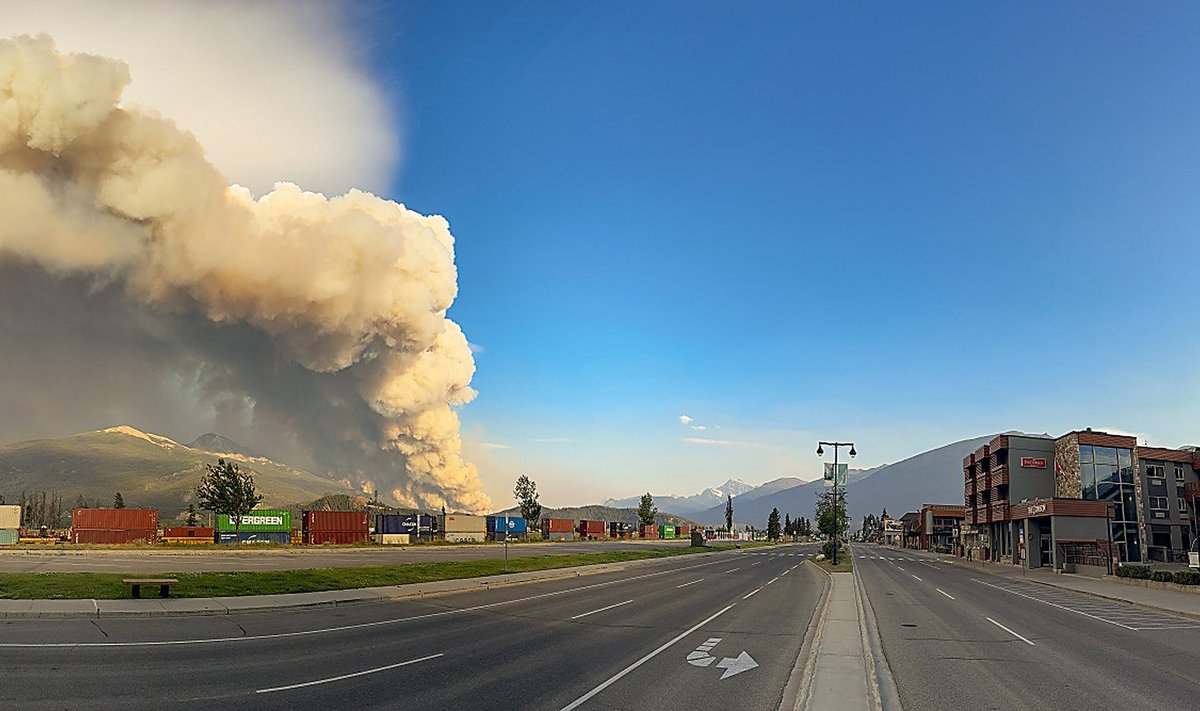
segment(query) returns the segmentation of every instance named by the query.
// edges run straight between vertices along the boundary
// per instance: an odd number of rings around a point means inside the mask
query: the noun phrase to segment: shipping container
[[[375,518],[375,534],[417,534],[418,518],[417,514],[378,514]],[[422,513],[419,517],[419,528],[421,534],[429,534],[437,531],[436,518]]]
[[[0,505],[0,529],[9,530],[19,529],[21,526],[21,507],[18,505]]]
[[[476,533],[485,534],[487,530],[486,523],[486,518],[482,516],[458,514],[448,514],[444,516],[440,527],[441,531],[447,534],[452,533]],[[479,540],[483,540],[483,535]]]
[[[210,541],[214,539],[215,529],[203,527],[166,527],[163,530],[163,538],[208,538]]]
[[[346,545],[370,542],[368,530],[353,531],[309,530],[304,532],[304,544],[309,545]]]
[[[340,532],[361,532],[365,537],[369,532],[369,516],[366,512],[348,511],[302,511],[302,529],[306,534],[319,531]]]
[[[544,518],[542,521],[542,534],[544,538],[550,538],[552,533],[575,533],[575,524],[573,520],[568,519]]]
[[[470,542],[485,542],[487,536],[486,531],[447,531],[444,535],[447,542],[465,543]]]
[[[72,510],[72,529],[128,530],[137,530],[141,531],[158,528],[158,511],[145,509],[113,509],[91,508],[78,508]]]
[[[241,518],[240,532],[276,532],[292,530],[292,516],[290,510],[276,509],[255,509]],[[217,531],[235,531],[235,523],[231,517],[226,514],[220,514],[217,518]]]
[[[292,542],[291,531],[241,531],[240,536],[241,545],[270,544],[288,545]],[[231,531],[218,531],[217,536],[217,543],[223,545],[232,545],[238,542],[238,534]]]
[[[543,533],[543,538],[547,540],[556,541],[574,541],[577,535],[573,532],[557,532]]]
[[[690,527],[685,525],[677,525],[675,531],[676,537],[681,538],[690,538]]]
[[[524,518],[517,516],[488,516],[486,519],[486,530],[490,533],[496,532],[522,536],[527,533],[527,523]]]
[[[631,523],[615,521],[609,523],[609,536],[612,538],[631,538],[636,531],[635,525]]]
[[[0,529],[0,545],[14,545],[18,543],[20,538],[20,533],[19,529]]]
[[[121,544],[137,542],[144,542],[153,543],[157,542],[157,528],[151,529],[82,529],[72,528],[70,541],[79,544]]]
[[[604,538],[607,534],[607,524],[605,521],[593,520],[580,520],[577,530],[581,539],[587,539]]]
[[[659,536],[658,528],[653,525],[639,525],[639,537],[645,539],[657,539]]]
[[[675,529],[674,525],[667,524],[659,525],[658,532],[658,537],[661,539],[671,539],[675,537]]]
[[[405,545],[410,544],[412,536],[406,533],[377,533],[372,536],[372,540],[377,544],[384,545]]]

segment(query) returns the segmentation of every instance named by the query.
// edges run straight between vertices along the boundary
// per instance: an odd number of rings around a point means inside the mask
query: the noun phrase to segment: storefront
[[[1048,567],[1066,572],[1079,572],[1099,575],[1108,572],[1111,557],[1105,551],[1117,551],[1111,540],[1112,503],[1106,501],[1054,498],[1019,502],[1010,506],[1010,536],[1015,545],[1013,552],[1013,563],[1029,568]]]

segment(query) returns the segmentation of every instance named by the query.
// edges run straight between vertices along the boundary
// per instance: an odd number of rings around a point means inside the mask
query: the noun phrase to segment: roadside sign
[[[839,486],[845,486],[847,482],[847,477],[848,465],[843,463],[836,464],[836,477],[835,474],[835,465],[832,463],[824,463],[824,479],[832,485]]]

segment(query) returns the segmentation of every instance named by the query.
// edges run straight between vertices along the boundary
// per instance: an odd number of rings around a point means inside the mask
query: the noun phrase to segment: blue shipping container
[[[378,514],[375,519],[375,534],[416,534],[417,518],[416,514]],[[429,515],[419,515],[420,534],[430,534],[436,531],[436,519]]]
[[[240,533],[241,544],[245,545],[252,544],[266,544],[270,543],[281,544],[291,544],[291,531],[269,532],[245,532]],[[237,542],[237,535],[233,532],[217,532],[217,543],[231,545]]]
[[[495,532],[517,534],[523,534],[527,533],[527,523],[523,517],[488,516],[486,520],[486,530],[490,533]]]

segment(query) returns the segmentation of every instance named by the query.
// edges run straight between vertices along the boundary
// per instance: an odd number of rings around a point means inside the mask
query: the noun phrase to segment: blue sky
[[[1165,446],[1200,441],[1196,265],[1200,178],[1199,7],[1193,4],[755,3],[430,3],[373,6],[355,15],[373,73],[397,111],[403,151],[389,197],[447,217],[457,238],[460,295],[451,313],[477,345],[477,400],[461,411],[468,448],[498,504],[507,503],[516,472],[531,473],[549,504],[581,503],[644,491],[689,493],[735,475],[755,483],[782,476],[816,477],[815,438],[856,439],[863,465],[893,461],[954,440],[1010,429],[1055,433],[1088,426],[1134,432]]]

